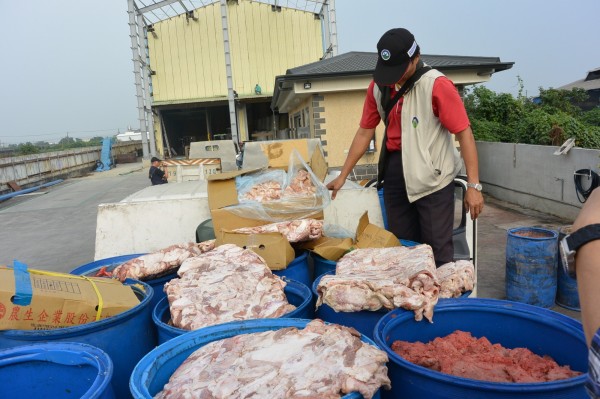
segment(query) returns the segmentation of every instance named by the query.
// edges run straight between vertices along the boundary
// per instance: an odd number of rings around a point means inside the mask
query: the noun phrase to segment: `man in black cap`
[[[166,173],[159,168],[161,161],[158,157],[151,157],[151,166],[149,170],[149,177],[151,181],[152,185],[155,185],[168,183]]]
[[[378,168],[378,188],[384,183],[384,198],[389,230],[399,238],[428,244],[432,246],[437,266],[453,261],[454,179],[462,167],[461,154],[466,169],[468,185],[464,204],[473,219],[477,219],[483,208],[482,186],[479,182],[477,152],[469,120],[461,99],[453,83],[440,72],[424,64],[420,59],[420,49],[412,33],[402,28],[388,30],[377,43],[378,59],[372,81],[369,85],[360,123],[339,176],[326,186],[331,190],[333,198],[366,150],[374,136],[377,125],[384,120],[385,130]],[[454,136],[459,141],[461,152],[460,156],[454,145]]]

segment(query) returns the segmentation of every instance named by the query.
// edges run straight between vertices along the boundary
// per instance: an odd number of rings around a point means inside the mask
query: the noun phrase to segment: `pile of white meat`
[[[411,247],[402,246],[386,248],[378,248],[356,249],[343,256],[337,263],[335,275],[326,275],[321,278],[317,288],[318,296],[317,307],[324,303],[336,311],[349,312],[366,310],[375,311],[383,308],[387,309],[402,308],[415,311],[415,318],[418,322],[424,317],[431,321],[433,320],[433,309],[439,297],[456,297],[467,291],[472,290],[474,286],[474,268],[471,262],[465,261],[453,262],[436,269],[432,250],[429,245],[423,244]]]
[[[176,244],[130,260],[118,266],[111,273],[106,267],[100,269],[96,275],[98,277],[111,277],[119,279],[122,282],[129,278],[144,281],[155,279],[173,272],[188,258],[200,255],[205,252],[212,250],[215,245],[215,240],[211,240],[200,243],[191,242],[180,244]]]
[[[327,325],[319,320],[313,320],[304,329],[290,328],[257,333],[244,334],[210,343],[193,352],[173,374],[163,390],[154,398],[161,399],[206,398],[225,398],[229,399],[246,398],[317,398],[322,399],[337,398],[351,392],[360,392],[365,399],[370,399],[380,387],[390,388],[390,381],[387,375],[387,355],[382,350],[361,341],[356,330],[337,325]]]
[[[251,251],[232,244],[225,244],[198,256],[186,259],[178,270],[179,277],[167,282],[164,287],[169,303],[172,324],[180,329],[194,330],[204,327],[231,321],[261,318],[277,318],[295,309],[293,305],[289,304],[284,289],[286,282],[272,273],[262,257]]]
[[[317,239],[322,236],[323,224],[323,220],[309,219],[298,219],[296,220],[279,222],[253,227],[247,227],[235,229],[235,232],[247,234],[274,233],[278,232],[285,236],[290,243],[303,242]]]

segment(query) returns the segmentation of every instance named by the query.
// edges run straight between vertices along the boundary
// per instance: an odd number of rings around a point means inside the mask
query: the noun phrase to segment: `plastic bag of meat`
[[[186,259],[199,255],[214,248],[215,240],[210,240],[197,244],[193,242],[172,245],[168,247],[130,260],[118,266],[111,272],[101,268],[96,276],[103,276],[117,278],[122,282],[129,278],[145,281],[153,279],[169,274],[179,267]]]
[[[301,219],[297,220],[273,223],[260,226],[235,229],[234,232],[246,234],[274,233],[278,232],[285,236],[290,243],[308,241],[317,239],[322,236],[323,222],[324,221],[312,219]]]
[[[436,274],[440,287],[439,298],[451,298],[458,297],[468,291],[473,291],[476,281],[475,270],[472,262],[464,260],[458,260],[460,261],[447,263],[441,266],[436,270]]]
[[[431,247],[425,244],[411,247],[399,246],[398,247],[357,249],[343,256],[337,263],[335,275],[326,275],[321,278],[317,288],[318,296],[317,307],[324,303],[328,305],[336,311],[349,312],[365,310],[374,311],[383,308],[387,309],[402,308],[415,311],[415,320],[419,321],[424,317],[431,321],[433,317],[433,308],[438,301],[439,287],[436,277],[436,268]]]
[[[250,201],[261,202],[268,202],[281,199],[283,188],[286,185],[287,175],[285,171],[277,169],[271,169],[254,173],[236,177],[236,187],[238,194],[238,200],[240,203]]]
[[[185,260],[178,271],[180,278],[173,279],[165,284],[164,288],[168,298],[172,324],[180,329],[193,330],[230,321],[263,318],[277,318],[295,309],[288,301],[283,289],[287,283],[271,272],[262,257],[249,250],[241,248],[233,244],[224,244],[204,254]]]
[[[277,196],[279,192],[275,180],[271,177],[276,174],[274,170],[262,171],[244,175],[242,179],[236,178],[236,186],[238,190],[238,204],[227,207],[227,210],[242,217],[273,222],[278,222],[309,218],[321,212],[330,202],[329,192],[326,187],[315,175],[297,151],[293,150],[290,155],[289,166],[279,199]],[[277,172],[286,174],[281,170]]]
[[[155,398],[160,399],[183,398],[220,398],[224,399],[253,398],[281,399],[286,398],[316,398],[325,399],[336,398],[352,392],[359,392],[366,399],[371,399],[380,387],[391,388],[386,365],[388,358],[385,352],[360,340],[360,335],[355,330],[334,324],[326,325],[320,320],[313,320],[302,329],[291,327],[273,331],[244,334],[212,342],[196,350],[179,366],[163,389]]]

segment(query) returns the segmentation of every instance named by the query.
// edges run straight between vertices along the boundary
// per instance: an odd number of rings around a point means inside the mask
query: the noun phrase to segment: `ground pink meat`
[[[395,341],[391,347],[394,352],[413,363],[433,370],[456,376],[478,380],[494,382],[503,382],[526,383],[545,382],[566,379],[578,376],[581,372],[571,370],[569,366],[560,366],[549,356],[539,356],[525,348],[506,349],[499,344],[491,344],[489,340],[484,337],[477,339],[468,332],[457,331],[445,337],[439,337],[426,344],[418,342]]]

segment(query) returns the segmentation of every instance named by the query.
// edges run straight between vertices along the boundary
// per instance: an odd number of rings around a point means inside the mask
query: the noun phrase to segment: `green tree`
[[[40,152],[38,147],[31,143],[32,142],[28,142],[23,144],[19,144],[17,148],[17,153],[20,155],[25,155],[36,154]]]

